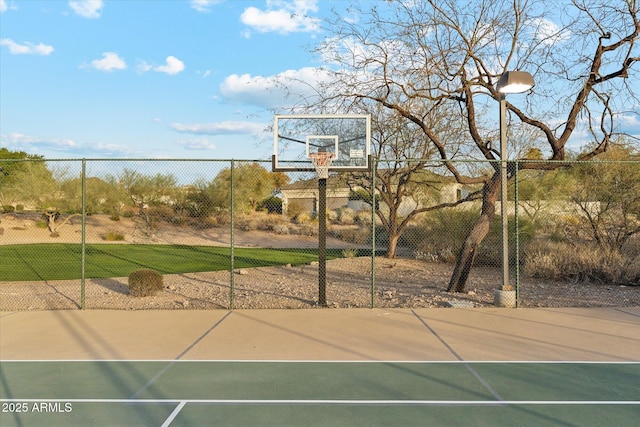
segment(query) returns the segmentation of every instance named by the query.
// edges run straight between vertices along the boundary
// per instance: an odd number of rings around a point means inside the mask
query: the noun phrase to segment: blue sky
[[[273,151],[272,135],[264,130],[273,122],[273,109],[286,107],[287,101],[275,82],[310,78],[312,68],[320,64],[306,49],[322,36],[319,19],[329,13],[331,8],[345,3],[339,1],[141,0],[0,0],[0,146],[52,158],[103,157],[165,158],[206,158],[267,159]]]
[[[319,77],[313,72],[323,63],[308,50],[327,35],[321,28],[321,20],[334,8],[347,7],[347,1],[339,0],[0,0],[0,147],[43,155],[47,158],[163,158],[269,159],[273,149],[272,134],[266,129],[273,123],[273,112],[287,112],[286,108],[292,101],[286,98],[280,84],[285,83],[294,92],[304,93],[307,87],[297,82],[303,81],[312,86]],[[640,125],[636,104],[621,116],[621,126],[637,136]],[[577,149],[590,140],[583,128],[574,133],[569,145]],[[377,0],[360,1],[371,4]]]

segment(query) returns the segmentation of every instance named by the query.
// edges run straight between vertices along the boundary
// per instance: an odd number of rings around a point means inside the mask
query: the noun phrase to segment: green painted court
[[[95,425],[156,425],[160,426],[219,425],[418,425],[468,425],[472,420],[474,425],[636,425],[640,415],[639,385],[640,363],[602,363],[370,362],[234,361],[65,361],[9,362],[2,363],[2,425]]]
[[[635,308],[614,309],[477,309],[166,311],[143,312],[103,311],[12,312],[0,314],[0,426],[190,426],[213,425],[262,426],[414,426],[528,426],[636,426],[640,415],[640,311]]]

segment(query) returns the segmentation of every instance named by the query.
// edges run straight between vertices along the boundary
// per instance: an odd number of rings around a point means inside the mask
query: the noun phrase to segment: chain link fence
[[[305,308],[318,306],[318,242],[319,204],[318,181],[313,174],[270,172],[270,162],[257,160],[189,160],[113,159],[5,160],[0,161],[0,310],[79,309],[190,309]],[[494,306],[503,284],[504,269],[500,186],[479,183],[465,184],[455,180],[444,163],[418,159],[379,162],[374,173],[333,175],[327,180],[326,297],[328,307],[399,307]],[[505,204],[508,220],[508,273],[518,307],[631,306],[640,305],[640,161],[551,163],[539,161],[509,162],[508,199]],[[473,264],[460,292],[448,292],[462,247],[484,214],[490,222],[480,245],[471,252]],[[147,296],[132,296],[130,274],[142,271],[156,271],[162,283]],[[500,167],[489,162],[461,162],[455,166],[467,176],[492,176]]]

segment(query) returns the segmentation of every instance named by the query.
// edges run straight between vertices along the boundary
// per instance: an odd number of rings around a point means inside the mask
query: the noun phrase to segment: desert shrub
[[[441,262],[455,262],[465,240],[478,218],[479,212],[475,210],[438,210],[425,215],[422,223],[418,223],[413,227],[408,227],[403,234],[400,243],[413,249],[418,258]],[[487,235],[484,239],[478,250],[475,261],[475,265],[499,266],[502,262],[502,233],[501,218],[496,216]],[[535,235],[537,226],[530,220],[522,218],[519,221],[519,248],[526,248]],[[509,218],[509,238],[510,260],[515,263],[515,235],[513,218]]]
[[[185,225],[187,222],[186,218],[178,216],[174,216],[169,219],[168,222],[172,224],[172,225],[181,226]]]
[[[16,207],[16,211],[20,212],[24,211],[24,205],[22,204],[17,204]]]
[[[337,238],[345,242],[356,244],[369,244],[371,241],[371,233],[369,229],[365,229],[357,227],[352,227],[348,228],[331,228],[328,233],[333,237]]]
[[[342,250],[342,256],[345,258],[352,258],[357,257],[358,253],[358,249],[354,248],[346,248]]]
[[[109,218],[110,220],[115,222],[120,220],[120,215],[117,213],[112,213]]]
[[[599,248],[595,245],[586,244],[576,245],[548,240],[533,242],[525,252],[524,259],[523,272],[528,275],[539,278],[566,281],[572,281],[578,283],[592,283],[612,285],[629,285],[640,286],[640,260],[636,257],[631,258],[626,254],[616,250]]]
[[[173,209],[168,206],[152,206],[147,209],[147,215],[153,220],[161,220],[169,222],[173,219],[175,214]]]
[[[14,206],[10,205],[4,205],[0,208],[2,211],[2,213],[13,213],[15,210]]]
[[[294,218],[294,222],[297,224],[307,224],[312,223],[314,218],[313,217],[310,213],[306,212],[301,212]]]
[[[163,283],[163,276],[155,270],[145,269],[133,271],[128,278],[129,293],[131,296],[138,297],[151,296],[162,290],[164,286]]]
[[[37,228],[41,228],[43,229],[48,228],[48,225],[46,221],[42,220],[37,220],[35,224],[35,225]]]
[[[353,209],[346,207],[342,207],[335,211],[337,215],[334,222],[339,224],[346,225],[350,225],[354,224],[355,212]]]
[[[192,227],[197,230],[201,230],[213,228],[220,226],[214,217],[205,217],[201,218],[190,218],[187,223]]]
[[[132,218],[134,216],[134,212],[130,210],[126,210],[122,212],[122,217],[127,218]]]
[[[230,224],[231,220],[231,212],[227,209],[216,209],[210,217],[213,222],[217,226],[224,226]]]
[[[235,226],[244,231],[253,231],[257,230],[266,231],[273,231],[275,227],[289,223],[288,218],[277,214],[269,214],[265,212],[253,212],[246,214],[238,214],[235,219]]]
[[[319,232],[317,225],[309,224],[305,224],[303,225],[297,229],[297,234],[307,236],[317,236]]]
[[[273,231],[275,234],[282,235],[286,235],[290,234],[290,230],[288,226],[285,224],[282,224],[274,226]]]
[[[103,239],[107,241],[124,241],[125,239],[124,235],[120,233],[112,231],[108,231],[103,237]]]
[[[500,216],[496,216],[487,235],[479,248],[475,263],[479,265],[497,266],[502,264],[502,224]],[[520,253],[523,253],[530,244],[535,236],[536,232],[538,226],[529,219],[520,218],[518,222],[519,232],[519,240],[518,245],[520,249]],[[508,221],[509,256],[510,264],[514,267],[516,259],[515,230],[514,218],[509,218]]]
[[[298,215],[306,211],[303,205],[295,201],[288,204],[287,211],[286,213],[288,217],[294,220],[296,219]]]
[[[258,230],[259,220],[249,215],[239,214],[235,219],[235,227],[244,231],[253,231]]]
[[[478,211],[466,210],[438,210],[425,215],[422,220],[411,229],[412,239],[403,238],[416,253],[418,258],[441,262],[455,262],[458,253],[465,239],[479,215]]]
[[[371,211],[362,210],[361,211],[357,211],[354,217],[354,223],[360,225],[367,226],[371,226],[372,222]]]
[[[265,210],[269,213],[282,214],[282,199],[276,196],[272,196],[265,199],[258,204],[258,210]]]

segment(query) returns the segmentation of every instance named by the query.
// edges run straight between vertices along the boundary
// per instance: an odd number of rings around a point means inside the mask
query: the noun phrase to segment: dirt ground
[[[164,290],[154,296],[136,298],[128,295],[127,278],[87,279],[83,291],[80,281],[8,282],[0,284],[0,311],[79,308],[83,301],[86,308],[135,310],[144,309],[311,308],[318,306],[318,269],[317,265],[266,267],[214,272],[164,275]],[[376,257],[374,264],[374,286],[372,290],[372,261],[370,257],[354,257],[327,261],[327,306],[336,308],[364,307],[402,307],[493,306],[495,290],[501,282],[500,268],[475,267],[467,283],[467,293],[447,293],[446,289],[453,266],[406,258],[390,259]],[[520,277],[520,304],[524,307],[553,307],[640,306],[640,287],[610,286],[579,283],[550,282],[528,277]],[[105,243],[104,237],[107,232],[121,233],[125,240],[119,243],[142,243],[208,245],[229,245],[230,233],[228,227],[201,230],[164,224],[149,234],[135,220],[123,218],[116,222],[101,214],[86,218],[86,243]],[[81,239],[81,225],[78,219],[60,228],[60,237],[50,238],[48,230],[36,226],[37,217],[6,214],[1,218],[0,245],[51,242],[79,243]],[[269,232],[234,230],[234,244],[241,247],[317,248],[317,236],[277,235]],[[329,237],[327,246],[333,248],[352,248],[350,244]]]

